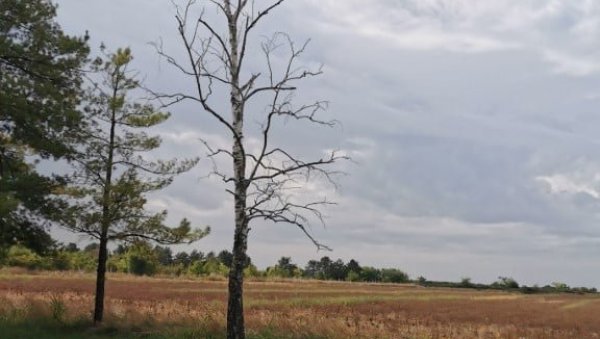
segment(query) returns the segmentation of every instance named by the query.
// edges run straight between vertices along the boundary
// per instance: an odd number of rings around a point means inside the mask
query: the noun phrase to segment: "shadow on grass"
[[[207,330],[190,328],[168,328],[161,330],[154,330],[150,331],[139,328],[118,328],[109,326],[95,327],[87,321],[65,324],[54,321],[43,319],[14,322],[16,321],[6,321],[0,320],[0,338],[23,339],[92,339],[113,338],[138,339],[142,338],[147,339],[195,339],[199,338],[212,339],[218,339],[225,338],[225,333],[207,332]],[[307,335],[300,335],[289,333],[282,333],[270,328],[264,329],[256,333],[248,333],[247,339],[327,339],[323,336]]]
[[[117,338],[165,338],[162,336],[145,335],[144,333],[133,330],[124,330],[111,327],[101,327],[97,328],[93,326],[88,322],[80,322],[65,324],[47,320],[41,319],[37,320],[17,321],[0,321],[0,338],[47,339],[58,339]]]

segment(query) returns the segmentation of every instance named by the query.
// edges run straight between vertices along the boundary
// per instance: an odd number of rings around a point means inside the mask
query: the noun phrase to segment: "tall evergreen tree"
[[[161,244],[174,244],[194,241],[205,236],[209,230],[192,230],[188,221],[184,218],[178,227],[172,228],[165,225],[166,211],[151,213],[144,209],[146,202],[145,194],[163,188],[171,183],[175,175],[187,171],[197,163],[197,159],[180,161],[149,161],[143,154],[160,146],[161,140],[156,136],[150,136],[139,129],[145,129],[165,121],[170,114],[155,110],[152,105],[138,103],[130,99],[132,92],[141,86],[128,68],[132,59],[130,49],[119,49],[116,53],[107,55],[107,60],[99,59],[95,60],[92,67],[101,77],[86,97],[85,122],[81,134],[81,146],[75,160],[76,172],[70,192],[80,200],[71,207],[67,224],[72,230],[86,234],[98,239],[99,245],[94,323],[101,323],[103,316],[104,289],[107,255],[107,242],[115,241],[151,240]]]
[[[1,0],[0,5],[0,250],[16,243],[20,243],[42,253],[53,242],[42,226],[51,214],[60,209],[56,200],[51,199],[51,195],[65,183],[58,178],[43,176],[36,171],[35,163],[27,160],[32,154],[42,158],[57,158],[67,156],[71,149],[72,133],[78,126],[81,116],[76,108],[79,102],[82,79],[80,70],[88,55],[87,37],[74,37],[66,35],[55,21],[56,7],[46,0]]]

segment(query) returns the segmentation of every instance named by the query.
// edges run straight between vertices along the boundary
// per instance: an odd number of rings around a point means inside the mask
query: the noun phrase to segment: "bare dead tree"
[[[323,222],[322,207],[332,204],[328,200],[306,201],[293,196],[289,192],[318,177],[334,184],[333,177],[337,172],[325,168],[339,160],[346,159],[346,155],[334,151],[313,160],[304,160],[279,146],[272,144],[272,136],[280,119],[306,121],[321,126],[333,126],[336,122],[320,119],[320,113],[327,107],[327,102],[318,101],[308,104],[294,105],[292,99],[299,81],[322,74],[321,68],[312,70],[302,66],[299,60],[309,42],[297,46],[286,33],[276,33],[260,42],[260,46],[266,60],[265,69],[262,73],[249,73],[244,66],[249,50],[251,35],[261,20],[285,0],[274,0],[259,10],[253,0],[206,0],[207,4],[214,7],[227,24],[224,34],[220,33],[221,28],[208,19],[203,8],[196,17],[192,15],[195,1],[189,0],[185,6],[175,6],[178,30],[185,52],[186,60],[182,61],[165,52],[160,44],[156,45],[158,53],[193,82],[194,92],[156,93],[166,107],[182,101],[191,101],[197,103],[205,113],[217,120],[232,138],[231,149],[218,148],[204,141],[210,159],[226,157],[233,163],[232,174],[227,174],[215,166],[213,174],[218,176],[226,183],[233,186],[227,190],[233,197],[234,202],[235,224],[232,265],[229,276],[229,293],[227,319],[227,337],[231,339],[245,338],[243,307],[243,270],[246,259],[249,224],[256,219],[295,225],[320,249],[328,249],[311,235],[308,228],[311,219]],[[255,137],[261,145],[253,150],[246,142],[245,115],[250,103],[257,100],[269,103],[263,112],[261,125]],[[229,103],[227,109],[222,110],[216,96],[217,86],[229,93]],[[285,62],[281,62],[280,53],[287,50]]]

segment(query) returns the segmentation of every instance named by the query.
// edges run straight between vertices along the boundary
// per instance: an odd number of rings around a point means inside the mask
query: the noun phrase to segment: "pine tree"
[[[161,123],[169,117],[168,113],[157,111],[151,104],[142,104],[131,100],[131,94],[141,86],[128,68],[133,57],[129,49],[119,49],[116,53],[107,55],[107,60],[98,59],[93,62],[92,69],[102,75],[100,81],[96,82],[86,97],[85,124],[82,129],[80,151],[75,159],[76,171],[70,193],[79,198],[77,203],[69,209],[67,223],[72,230],[89,235],[98,240],[100,245],[98,257],[96,296],[94,318],[94,323],[101,323],[103,316],[104,289],[107,255],[107,243],[113,241],[151,240],[161,244],[174,244],[195,241],[207,235],[210,229],[192,230],[188,221],[184,218],[178,227],[172,228],[165,225],[166,211],[151,213],[145,210],[146,193],[161,189],[170,184],[175,175],[189,170],[197,163],[198,159],[179,161],[150,161],[142,154],[160,147],[161,139],[157,136],[149,136],[143,130]]]
[[[80,99],[81,69],[88,55],[87,37],[74,37],[65,35],[54,19],[56,15],[56,7],[47,1],[41,0],[22,1],[18,0],[1,0],[0,5],[0,250],[13,244],[20,243],[41,253],[53,243],[42,226],[55,211],[61,209],[50,195],[65,184],[60,178],[44,176],[36,172],[36,162],[26,161],[33,155],[43,158],[58,158],[67,156],[71,150],[72,132],[78,127],[81,115],[77,108]]]

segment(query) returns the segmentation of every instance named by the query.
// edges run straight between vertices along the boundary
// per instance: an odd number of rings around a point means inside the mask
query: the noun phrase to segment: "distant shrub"
[[[277,266],[272,266],[274,267],[268,267],[266,270],[266,276],[269,277],[275,277],[284,278],[291,277],[291,273],[286,270],[282,268]]]
[[[360,279],[361,281],[372,282],[380,282],[382,279],[380,270],[372,267],[366,266],[361,268],[362,269],[359,275],[360,275]]]
[[[354,271],[349,271],[346,277],[346,281],[354,282],[359,281],[360,281],[360,277],[359,273],[358,273]]]
[[[597,289],[595,288],[577,287],[573,287],[575,288],[570,288],[570,291],[576,293],[582,294],[589,293],[597,293]]]
[[[500,276],[499,278],[498,276],[498,281],[494,282],[491,286],[495,288],[506,289],[517,289],[519,288],[519,284],[512,278],[508,277],[504,277]]]
[[[148,243],[144,242],[139,242],[129,247],[125,255],[127,264],[127,272],[137,275],[144,275],[151,276],[155,274],[160,263],[159,262],[156,253]]]
[[[146,257],[142,255],[136,253],[128,254],[127,261],[128,272],[137,275],[143,275],[152,276],[156,271],[157,266],[153,261]]]
[[[251,264],[249,265],[244,270],[244,276],[247,277],[259,277],[261,276],[261,272],[257,269],[257,267]]]
[[[187,269],[187,270],[189,274],[199,276],[205,274],[204,269],[204,263],[199,261],[195,261],[197,262],[193,262]],[[185,267],[184,264],[179,264],[184,267]]]
[[[188,269],[182,264],[174,264],[166,266],[164,265],[159,265],[157,272],[159,274],[161,274],[171,276],[178,276],[185,275],[188,271]]]
[[[569,291],[570,289],[570,288],[566,283],[558,282],[553,282],[551,285],[558,291],[562,292]]]
[[[42,257],[36,253],[29,249],[22,246],[17,245],[10,247],[7,254],[6,261],[7,265],[11,266],[22,267],[30,269],[46,269],[51,268],[48,260]]]
[[[110,255],[107,261],[107,270],[110,272],[116,272],[127,273],[128,269],[128,259],[126,256],[120,255]]]
[[[390,269],[382,269],[381,272],[381,280],[382,282],[391,283],[403,283],[408,282],[409,278],[409,276],[404,272],[398,269],[392,268],[388,268]]]
[[[207,276],[211,275],[228,276],[229,268],[222,263],[216,258],[211,258],[201,261],[196,261],[191,264],[188,269],[189,274],[200,276]]]
[[[51,258],[52,268],[61,271],[69,270],[71,268],[70,261],[69,253],[67,253],[63,251],[57,251]]]
[[[70,265],[70,269],[80,271],[91,272],[95,270],[97,266],[96,258],[93,257],[91,253],[83,252],[74,252],[68,254],[69,258]]]
[[[276,265],[272,267],[268,267],[266,271],[267,277],[272,277],[291,278],[293,277],[298,278],[304,275],[302,271],[296,264],[292,263],[291,257],[281,257]]]

